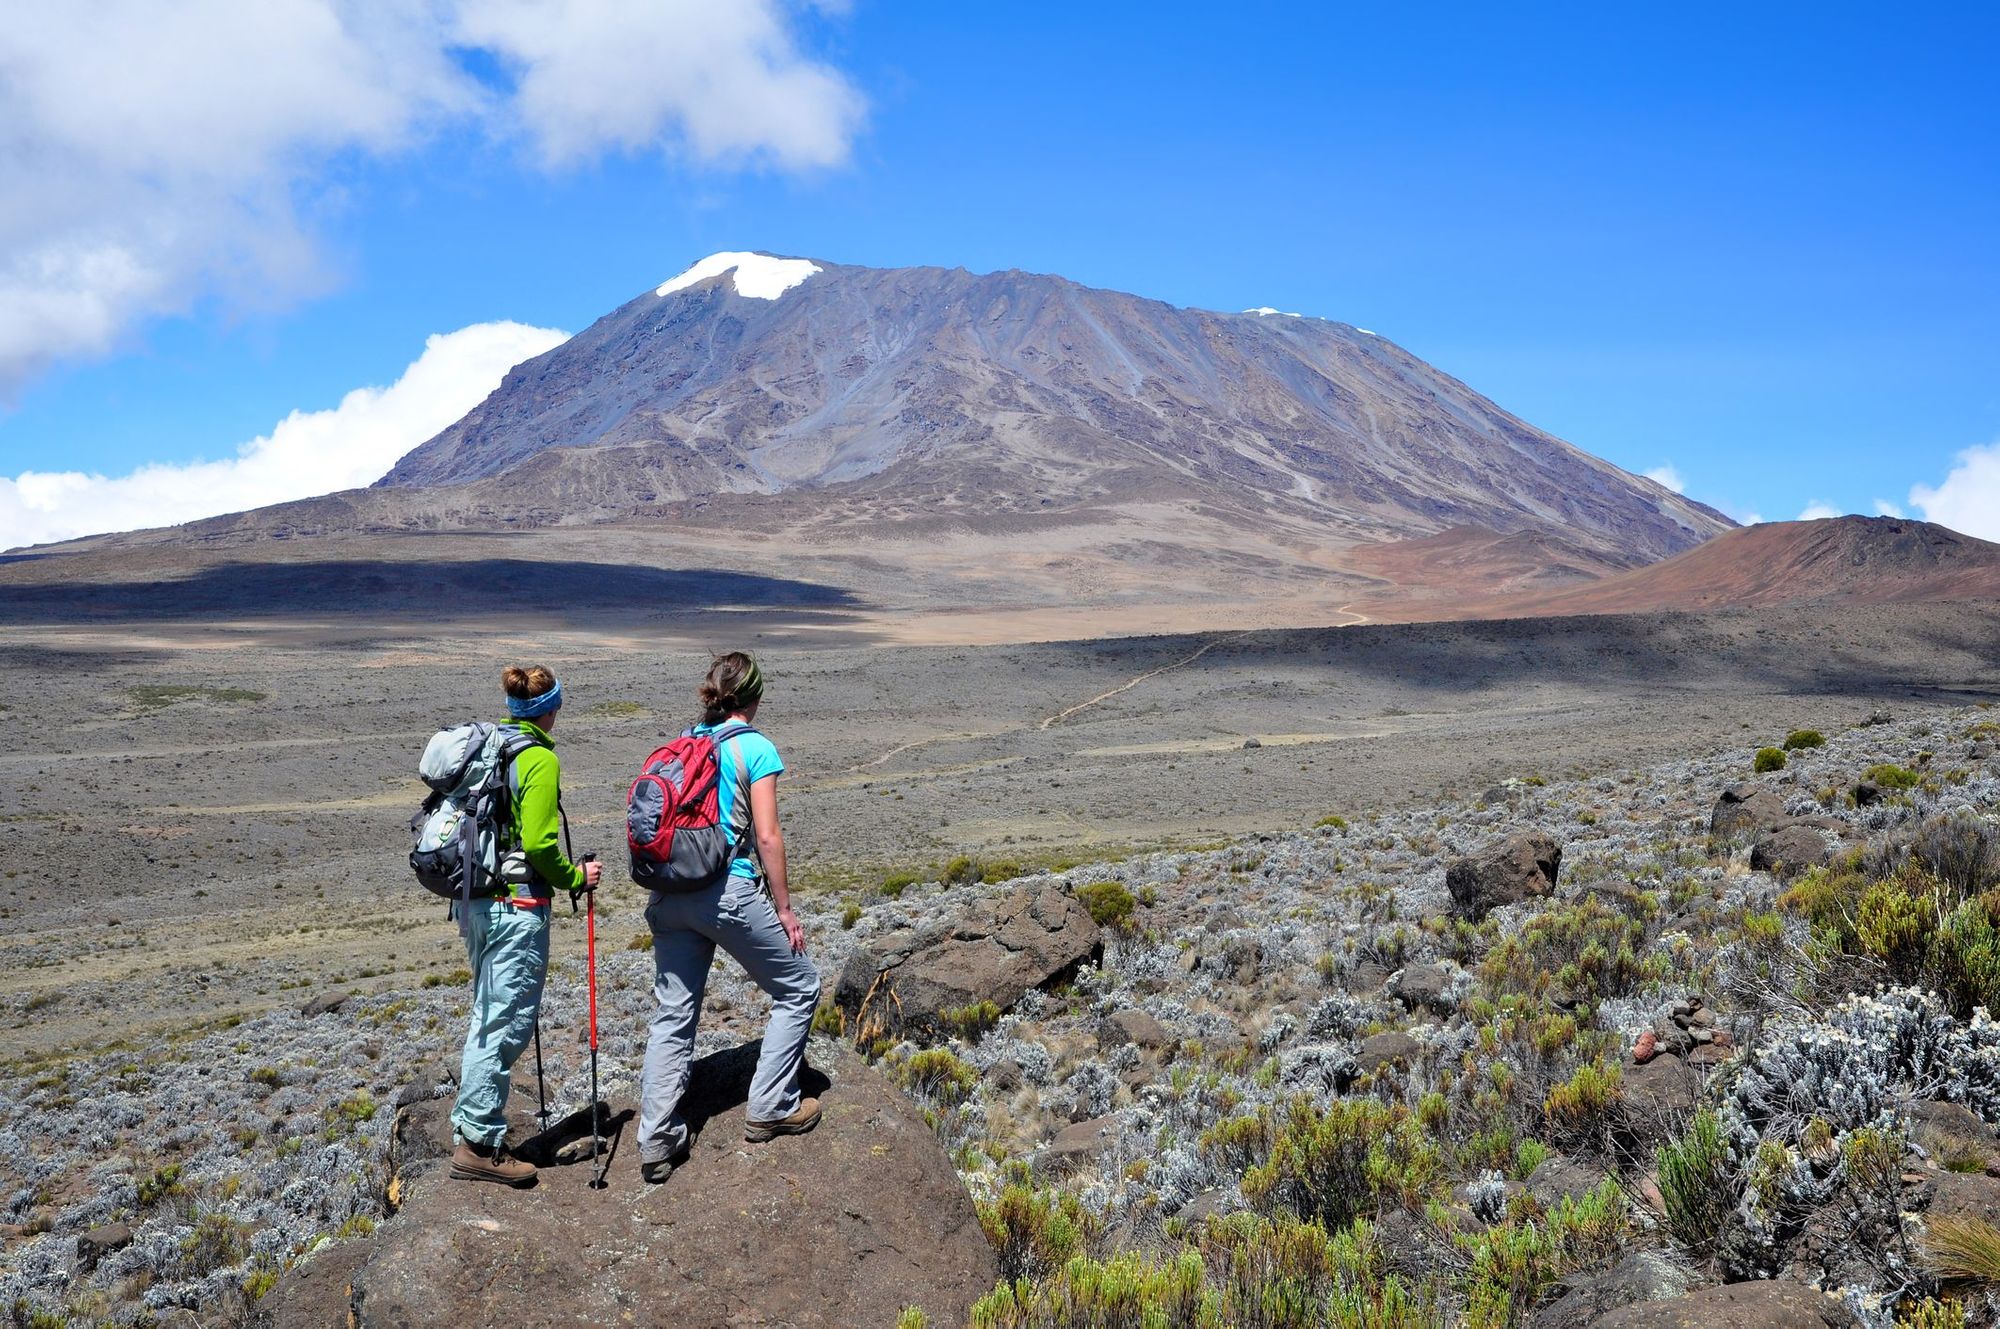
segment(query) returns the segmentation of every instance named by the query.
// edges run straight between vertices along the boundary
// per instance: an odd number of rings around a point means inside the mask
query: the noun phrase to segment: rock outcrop
[[[1029,990],[1055,986],[1102,956],[1101,929],[1073,896],[1054,884],[1019,888],[1004,896],[974,904],[958,918],[930,928],[898,932],[854,953],[843,968],[834,996],[852,1034],[865,1035],[868,1030],[919,1038],[950,1031],[965,1013],[987,1001],[1008,1010]]]
[[[1446,884],[1456,909],[1476,922],[1494,908],[1550,894],[1554,888],[1561,863],[1561,848],[1552,837],[1538,832],[1513,835],[1486,847],[1473,855],[1454,860],[1447,867]]]
[[[1782,799],[1773,791],[1751,783],[1744,783],[1725,788],[1720,794],[1712,810],[1709,829],[1712,836],[1724,840],[1749,835],[1780,825],[1789,819]]]
[[[372,1237],[332,1248],[288,1275],[262,1306],[261,1322],[275,1329],[396,1329],[442,1322],[510,1325],[649,1324],[814,1328],[893,1324],[905,1305],[921,1306],[934,1324],[964,1323],[970,1306],[999,1276],[975,1211],[948,1158],[914,1107],[844,1045],[814,1041],[807,1087],[822,1096],[825,1118],[814,1133],[757,1146],[743,1142],[743,1106],[757,1049],[754,1043],[704,1057],[695,1066],[687,1113],[698,1133],[689,1161],[662,1185],[641,1182],[630,1114],[620,1114],[606,1190],[590,1190],[590,1164],[544,1168],[538,1185],[526,1191],[448,1180],[449,1100],[420,1103],[399,1121],[393,1191],[400,1208]]]
[[[1702,1289],[1684,1296],[1629,1305],[1594,1320],[1597,1329],[1733,1329],[1842,1329],[1857,1323],[1835,1298],[1799,1283],[1775,1280],[1740,1283]]]

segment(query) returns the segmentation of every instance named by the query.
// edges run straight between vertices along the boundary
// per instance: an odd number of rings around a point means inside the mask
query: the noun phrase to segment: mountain
[[[1472,616],[1593,614],[1756,607],[1813,602],[1833,604],[1877,604],[1970,599],[2000,600],[2000,546],[1932,523],[1897,518],[1849,516],[1832,519],[1769,523],[1733,530],[1683,554],[1652,565],[1584,585],[1466,606]]]
[[[933,639],[990,640],[1352,621],[1362,617],[1457,617],[1460,604],[1590,582],[1682,553],[1732,527],[1725,517],[1539,430],[1383,337],[1347,324],[1264,309],[1235,313],[1188,309],[1045,275],[922,267],[885,269],[725,252],[636,297],[548,353],[516,366],[478,407],[410,452],[375,486],[159,530],[77,541],[0,568],[0,580],[40,606],[77,601],[76,584],[103,584],[92,613],[171,603],[315,610],[391,587],[471,612],[457,588],[557,562],[545,584],[596,587],[594,603],[716,607],[714,586],[760,587],[751,598],[931,614]],[[726,572],[734,582],[675,581],[685,569]]]
[[[547,519],[551,493],[599,517],[648,512],[713,495],[837,493],[868,520],[988,517],[1167,503],[1293,526],[1307,539],[1352,544],[1467,528],[1544,533],[1606,567],[1631,567],[1685,550],[1730,525],[1722,516],[1541,432],[1380,336],[1345,324],[1266,311],[1220,314],[1082,286],[1057,276],[920,267],[887,270],[749,254],[718,254],[625,304],[554,350],[518,366],[483,404],[400,460],[377,489],[432,490],[506,480],[519,518]],[[507,504],[489,483],[480,497],[499,513]]]

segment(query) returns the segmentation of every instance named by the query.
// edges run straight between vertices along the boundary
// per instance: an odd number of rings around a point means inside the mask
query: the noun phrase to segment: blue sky
[[[763,249],[859,263],[1023,267],[1211,309],[1272,305],[1375,328],[1539,426],[1638,472],[1671,466],[1689,493],[1741,517],[1792,518],[1813,502],[1864,513],[1960,474],[1936,505],[1963,528],[2000,497],[2000,112],[1990,88],[2000,12],[1985,6],[1770,6],[1695,20],[1669,7],[971,5],[747,3],[767,26],[745,36],[693,5],[657,5],[588,46],[562,0],[536,0],[540,23],[510,19],[491,0],[461,0],[455,32],[363,34],[360,49],[420,52],[352,81],[291,73],[279,87],[183,86],[164,75],[123,94],[133,122],[224,126],[221,165],[199,158],[194,131],[132,147],[130,126],[83,124],[59,91],[85,29],[0,37],[0,107],[26,102],[29,143],[0,149],[9,192],[53,190],[43,221],[0,213],[17,296],[67,243],[155,210],[180,224],[156,255],[159,276],[10,335],[0,299],[0,477],[227,458],[295,411],[330,412],[351,389],[395,383],[435,334],[502,320],[572,331],[714,249]],[[623,77],[652,99],[621,123],[576,98]],[[272,41],[310,73],[319,41],[273,31],[228,41]],[[273,137],[229,148],[228,128],[254,116]]]

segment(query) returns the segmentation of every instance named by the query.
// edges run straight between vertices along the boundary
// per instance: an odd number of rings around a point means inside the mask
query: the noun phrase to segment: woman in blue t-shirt
[[[759,667],[749,655],[734,651],[716,658],[699,692],[704,714],[692,733],[718,735],[720,824],[733,828],[733,854],[729,870],[717,885],[688,893],[653,892],[646,911],[656,958],[656,1005],[643,1064],[639,1140],[642,1176],[649,1182],[665,1181],[688,1154],[689,1131],[679,1107],[686,1091],[705,986],[718,944],[771,996],[773,1007],[749,1093],[745,1136],[751,1143],[811,1130],[821,1118],[818,1099],[802,1096],[799,1084],[805,1045],[821,992],[818,971],[805,955],[805,936],[789,901],[785,850],[777,812],[776,785],[784,764],[771,741],[752,727],[765,688]]]

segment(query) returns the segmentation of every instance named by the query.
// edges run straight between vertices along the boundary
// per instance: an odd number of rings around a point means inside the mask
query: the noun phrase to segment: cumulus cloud
[[[0,543],[14,547],[106,532],[169,525],[373,483],[408,450],[451,424],[495,389],[508,369],[561,343],[566,333],[512,322],[492,322],[430,337],[422,354],[391,386],[355,388],[333,409],[291,413],[269,432],[239,447],[234,458],[178,464],[150,464],[118,477],[70,472],[29,472],[0,480]]]
[[[1938,487],[1917,484],[1911,489],[1908,502],[1928,520],[1981,539],[2000,540],[2000,442],[1970,447],[1958,453],[1953,467]]]
[[[324,209],[326,181],[343,160],[400,154],[446,129],[468,127],[526,143],[543,163],[570,164],[607,150],[654,150],[699,163],[821,168],[844,160],[863,113],[863,99],[839,72],[806,56],[794,36],[794,13],[784,0],[379,0],[362,6],[337,0],[66,0],[63,4],[17,7],[0,31],[0,395],[59,360],[105,353],[136,325],[216,296],[235,308],[284,303],[326,283],[308,216]]]
[[[1841,511],[1830,505],[1814,499],[1801,511],[1796,520],[1801,521],[1810,521],[1836,518],[1843,515]]]
[[[1876,515],[1901,519],[1906,515],[1904,509],[1895,503],[1879,498],[1873,499],[1873,505]]]
[[[1659,466],[1644,472],[1644,476],[1676,494],[1684,494],[1684,481],[1675,467],[1669,464]]]

